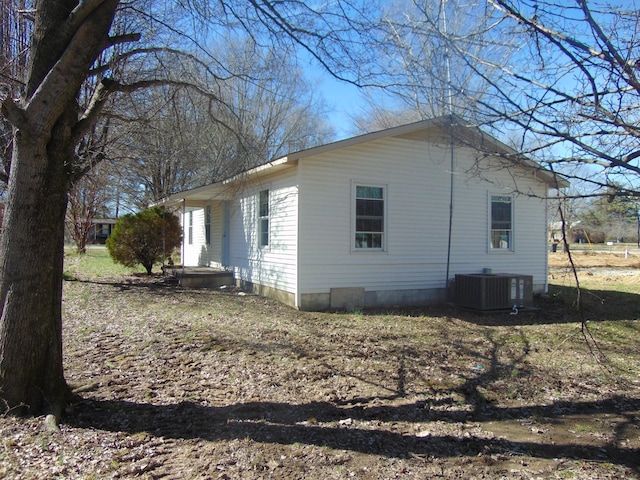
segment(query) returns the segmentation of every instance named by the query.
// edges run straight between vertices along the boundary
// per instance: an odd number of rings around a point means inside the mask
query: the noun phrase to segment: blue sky
[[[318,82],[319,93],[325,98],[329,111],[327,116],[329,121],[336,131],[336,140],[347,138],[353,136],[352,117],[358,113],[363,104],[358,88],[346,82],[339,81],[329,75],[319,70],[314,70],[311,77]]]
[[[350,84],[331,79],[323,81],[323,93],[330,108],[329,120],[335,129],[337,135],[337,139],[345,138],[353,135],[352,121],[352,117],[357,114],[361,105],[360,96],[357,88]]]

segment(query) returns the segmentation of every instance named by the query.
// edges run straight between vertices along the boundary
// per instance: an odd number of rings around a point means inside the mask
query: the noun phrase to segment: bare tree
[[[138,92],[130,105],[119,105],[120,116],[130,115],[130,121],[123,125],[112,155],[121,157],[120,165],[130,187],[125,190],[130,204],[142,209],[172,193],[216,181],[296,149],[302,149],[321,143],[331,137],[332,131],[323,121],[323,105],[314,97],[313,90],[291,57],[278,55],[275,49],[258,46],[251,40],[227,39],[221,45],[211,49],[212,54],[233,73],[232,77],[217,80],[215,87],[219,101],[212,103],[208,97],[197,92],[167,88]]]
[[[502,73],[498,71],[478,73],[468,62],[467,55],[484,58],[496,64],[504,64],[514,49],[514,38],[498,35],[495,30],[501,19],[500,12],[486,2],[459,0],[395,0],[386,7],[375,37],[373,47],[380,53],[381,65],[377,81],[366,89],[367,94],[364,98],[366,106],[356,120],[357,127],[361,131],[393,127],[405,122],[453,114],[476,124],[483,111],[478,108],[478,101],[490,102],[490,87]]]
[[[541,168],[551,168],[574,185],[574,196],[640,196],[640,128],[638,124],[640,117],[640,48],[637,41],[640,16],[638,9],[586,0],[494,0],[465,3],[453,0],[434,2],[412,0],[394,4],[377,33],[378,44],[386,53],[377,84],[391,95],[391,119],[430,116],[452,111],[469,123],[486,128],[518,151],[540,162]],[[374,112],[372,116],[388,121],[390,116]]]
[[[612,193],[612,197],[599,197],[588,199],[586,204],[580,216],[581,222],[585,229],[598,232],[603,232],[603,240],[612,241],[637,241],[637,222],[639,209],[640,205],[637,198],[633,197],[623,197],[614,195],[617,187],[615,185],[611,187]]]
[[[24,0],[3,0],[0,4],[0,101],[8,97],[16,97],[24,86],[23,80],[27,62],[27,56],[32,25],[29,19],[28,2]],[[0,157],[2,161],[0,165],[0,185],[5,186],[8,179],[12,147],[12,126],[4,116],[0,116]]]
[[[23,92],[19,98],[6,97],[2,104],[2,114],[12,127],[12,147],[6,208],[0,245],[0,389],[7,408],[19,407],[42,411],[47,404],[61,407],[68,396],[68,389],[62,371],[61,305],[64,228],[68,192],[79,165],[74,165],[75,148],[90,126],[90,119],[101,103],[100,96],[96,98],[94,109],[78,116],[78,93],[93,64],[105,47],[116,42],[108,34],[118,1],[76,3],[62,0],[55,2],[40,2],[35,5],[33,30]],[[40,300],[31,299],[37,292]]]
[[[447,36],[450,46],[490,85],[491,101],[480,100],[477,104],[484,113],[484,122],[503,131],[510,131],[519,136],[519,149],[565,177],[579,187],[579,195],[626,196],[639,196],[640,159],[640,92],[638,32],[640,13],[635,9],[583,0],[570,1],[490,0],[490,4],[499,10],[504,18],[498,28],[502,36],[516,36],[521,39],[521,49],[508,64],[498,63],[484,56],[459,48],[453,38]]]
[[[167,195],[193,186],[199,172],[203,171],[209,153],[202,148],[210,122],[206,111],[201,111],[199,105],[202,101],[200,97],[193,98],[189,91],[165,87],[137,93],[132,105],[131,119],[119,126],[116,140],[113,145],[111,154],[117,161],[121,178],[121,193],[127,198],[126,202],[131,208],[145,209],[153,202]]]
[[[95,219],[99,217],[105,210],[106,195],[108,194],[108,189],[106,183],[108,179],[101,164],[93,169],[79,180],[73,184],[68,196],[67,219],[67,229],[76,246],[78,253],[86,253],[86,247],[89,240],[90,233],[95,226]]]
[[[195,39],[201,30],[193,24],[202,18],[210,28],[240,28],[262,42],[277,42],[290,51],[301,48],[339,77],[357,79],[363,66],[372,59],[369,51],[363,50],[356,63],[352,48],[357,40],[356,26],[363,27],[372,15],[370,2],[332,2],[323,6],[327,11],[292,0],[279,1],[259,0],[162,2],[146,1],[121,2],[116,0],[25,1],[25,10],[33,21],[33,30],[28,42],[28,60],[24,75],[15,79],[22,87],[19,95],[3,93],[1,113],[11,126],[12,144],[6,207],[0,244],[0,393],[6,410],[18,413],[60,412],[68,400],[70,392],[63,374],[61,309],[64,229],[68,196],[71,187],[94,166],[77,151],[79,143],[95,125],[110,99],[146,88],[162,85],[182,85],[216,99],[216,92],[207,87],[214,82],[205,82],[191,74],[192,67],[178,71],[158,70],[171,57],[206,70],[212,78],[231,76],[221,63],[215,71],[194,54],[185,54],[184,44],[190,42],[203,57],[207,53]],[[143,24],[152,26],[152,42],[138,43]],[[194,13],[188,26],[184,26],[185,18],[174,14],[185,7]],[[87,81],[94,86],[90,96],[81,96]],[[114,24],[116,14],[122,19]]]
[[[220,94],[228,108],[216,116],[225,119],[222,126],[229,131],[220,136],[212,135],[212,139],[222,141],[225,145],[217,145],[218,149],[230,152],[232,173],[261,164],[295,150],[300,150],[323,143],[332,137],[333,131],[324,120],[325,105],[314,93],[313,87],[305,78],[294,57],[273,47],[261,47],[251,40],[235,41],[231,40],[225,42],[216,55],[235,73],[231,80],[222,84]],[[210,180],[221,179],[214,174]]]

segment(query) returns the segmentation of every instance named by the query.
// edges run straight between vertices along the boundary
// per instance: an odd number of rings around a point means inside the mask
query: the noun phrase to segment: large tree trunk
[[[4,229],[0,244],[0,307],[2,314],[0,318],[0,376],[2,389],[0,396],[6,404],[4,408],[14,408],[16,413],[34,413],[49,412],[58,413],[68,398],[68,389],[63,374],[62,361],[61,308],[64,235],[64,222],[66,206],[66,182],[62,165],[52,161],[42,141],[38,142],[17,135],[15,144]],[[33,159],[29,162],[20,161],[25,158]]]
[[[75,148],[88,122],[78,107],[78,93],[94,61],[108,44],[108,34],[119,0],[42,0],[36,2],[35,21],[25,93],[19,102],[9,98],[2,103],[2,111],[14,127],[13,151],[2,237],[0,241],[0,414],[8,411],[21,414],[60,413],[69,397],[69,389],[64,378],[62,360],[62,320],[61,316],[64,230],[67,194],[77,171]]]

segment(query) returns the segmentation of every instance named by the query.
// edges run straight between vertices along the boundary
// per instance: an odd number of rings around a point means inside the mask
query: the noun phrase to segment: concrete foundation
[[[363,308],[399,307],[422,306],[440,304],[446,302],[446,292],[445,288],[439,289],[388,290],[382,291],[366,291],[362,288],[356,287],[352,288],[332,288],[329,293],[301,294],[299,309],[306,311],[322,311],[332,309],[338,309],[355,310]]]
[[[365,292],[364,288],[330,288],[330,309],[344,309],[350,311],[361,309],[365,306]]]
[[[274,299],[292,307],[295,307],[295,297],[293,293],[283,291],[272,287],[256,284],[247,281],[237,280],[236,285],[243,290],[251,292],[261,296]]]

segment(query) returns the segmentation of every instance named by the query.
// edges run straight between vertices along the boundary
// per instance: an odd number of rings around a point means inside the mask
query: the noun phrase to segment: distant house
[[[183,262],[186,266],[208,266],[232,271],[237,284],[302,310],[320,310],[344,306],[369,307],[434,304],[443,301],[454,274],[487,271],[532,275],[534,292],[544,292],[547,287],[547,210],[545,198],[549,189],[557,186],[554,176],[479,129],[453,124],[448,116],[380,131],[293,153],[222,182],[172,195],[162,203],[180,207],[184,231]]]
[[[111,234],[117,220],[115,219],[103,218],[98,219],[94,219],[92,224],[89,230],[87,241],[91,244],[104,244],[106,240]]]
[[[87,238],[86,240],[87,244],[104,244],[113,231],[117,219],[107,218],[95,218],[97,219],[92,219],[87,231]],[[72,221],[68,220],[65,223],[65,242],[69,243],[73,241],[73,237],[74,225]],[[84,228],[85,224],[80,226]]]
[[[603,243],[605,240],[605,233],[602,231],[594,230],[585,228],[580,221],[576,221],[567,223],[564,229],[567,241],[567,243]],[[563,229],[562,222],[552,222],[549,226],[549,241],[555,243],[561,243],[563,240]]]

